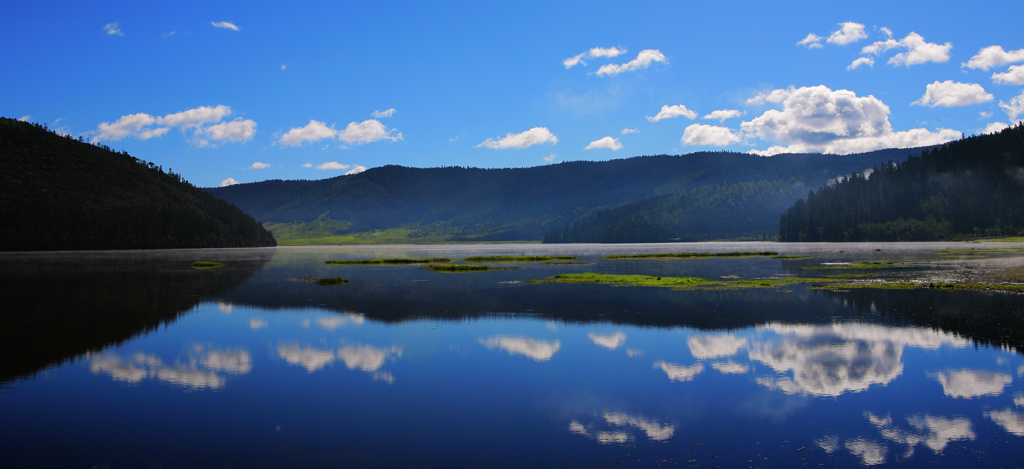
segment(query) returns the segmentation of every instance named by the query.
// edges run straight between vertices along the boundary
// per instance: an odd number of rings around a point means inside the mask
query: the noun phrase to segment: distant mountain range
[[[394,166],[379,167],[357,174],[321,180],[268,181],[205,189],[263,222],[283,244],[494,241],[621,242],[724,239],[759,239],[776,236],[780,214],[806,193],[837,178],[920,153],[922,149],[896,149],[849,155],[789,154],[769,157],[727,152],[704,152],[678,156],[644,156],[600,162],[578,161],[530,168],[492,169],[449,167],[422,169]]]
[[[901,162],[874,167],[869,177],[857,175],[818,189],[787,210],[781,218],[779,239],[783,241],[912,241],[962,239],[985,237],[1024,236],[1024,122],[995,134],[969,137],[943,145]]]
[[[242,211],[193,186],[178,175],[123,153],[54,133],[42,126],[0,117],[0,251],[234,247],[273,246],[277,243],[271,234]]]

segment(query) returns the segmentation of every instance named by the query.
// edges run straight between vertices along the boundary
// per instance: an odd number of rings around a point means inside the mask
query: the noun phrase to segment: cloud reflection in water
[[[486,339],[479,339],[479,343],[492,350],[498,348],[506,351],[511,355],[524,355],[538,362],[548,361],[557,353],[561,346],[560,341],[556,340],[550,342],[523,337],[494,336]]]
[[[187,362],[171,366],[166,365],[155,355],[136,353],[129,359],[110,353],[89,357],[90,371],[95,374],[108,374],[116,381],[134,384],[138,384],[147,379],[154,379],[193,390],[210,389],[215,390],[223,388],[226,383],[226,378],[218,372],[242,375],[250,373],[252,366],[251,356],[247,350],[206,350],[201,346],[195,346],[190,352]]]

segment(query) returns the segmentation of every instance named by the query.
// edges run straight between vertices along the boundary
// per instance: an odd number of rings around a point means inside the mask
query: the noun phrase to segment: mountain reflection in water
[[[599,258],[608,252],[589,247],[573,252],[590,265],[516,264],[521,269],[459,275],[430,273],[415,266],[327,266],[323,261],[338,258],[467,256],[453,248],[302,249],[90,254],[80,258],[0,257],[4,301],[31,315],[4,315],[6,348],[18,360],[8,364],[0,403],[4,466],[191,466],[612,467],[687,464],[692,467],[906,464],[953,467],[1020,464],[1024,434],[1024,361],[1016,328],[1024,306],[1024,296],[976,292],[854,290],[847,292],[811,291],[799,286],[768,290],[688,291],[595,285],[530,285],[527,280],[567,272],[593,271],[707,277],[791,274],[812,263],[853,260],[876,255],[872,245],[795,263],[764,258],[675,261],[612,261]],[[545,253],[551,247],[474,247],[471,254]],[[225,270],[194,271],[187,264],[217,254]],[[349,284],[328,288],[292,278],[349,278]],[[931,247],[897,255],[928,257]]]

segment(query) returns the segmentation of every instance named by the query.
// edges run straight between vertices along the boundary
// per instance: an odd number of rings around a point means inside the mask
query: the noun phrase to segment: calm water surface
[[[857,260],[918,260],[930,264],[884,272],[885,277],[934,281],[979,276],[1024,266],[1024,253],[1009,253],[953,259],[935,249],[980,247],[966,244],[827,244],[711,243],[676,245],[569,245],[286,248],[188,251],[0,254],[3,365],[0,371],[0,465],[6,467],[522,467],[764,467],[876,465],[1022,467],[1024,459],[1024,296],[1003,293],[870,290],[814,291],[798,286],[781,289],[685,292],[651,288],[586,285],[530,285],[526,280],[573,272],[628,273],[709,278],[824,275],[802,267]],[[443,275],[411,266],[328,266],[326,259],[519,254],[575,254],[584,265],[506,264],[520,269]],[[602,256],[618,253],[739,250],[812,255],[813,259],[604,260]],[[351,282],[327,288],[293,278],[340,276]],[[188,266],[199,259],[224,262],[222,269],[198,271]]]

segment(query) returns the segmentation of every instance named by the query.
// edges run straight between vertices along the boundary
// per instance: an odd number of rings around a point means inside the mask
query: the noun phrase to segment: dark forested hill
[[[673,215],[657,215],[652,222],[671,230],[690,226],[687,217],[702,217],[702,227],[680,231],[664,239],[745,236],[775,231],[780,212],[807,191],[841,175],[864,170],[889,159],[902,159],[920,150],[889,150],[846,156],[806,154],[765,157],[739,153],[705,152],[679,156],[648,156],[599,162],[578,161],[531,168],[489,169],[451,167],[422,169],[394,166],[375,168],[358,174],[313,181],[267,181],[206,190],[225,199],[271,227],[279,237],[326,238],[332,236],[401,228],[407,239],[426,235],[444,241],[539,240],[554,230],[564,230],[575,221],[621,205],[654,197],[643,210],[666,209]],[[659,221],[661,216],[685,217],[666,224]],[[684,206],[667,208],[669,202],[679,202]],[[616,237],[615,241],[631,241],[631,237]],[[728,220],[712,220],[714,216],[735,218]],[[590,238],[580,241],[597,242],[603,239]],[[789,196],[791,187],[800,190]],[[729,206],[729,212],[716,212]]]
[[[1024,123],[993,135],[974,136],[950,143],[900,162],[876,166],[868,178],[859,174],[809,193],[781,215],[779,236],[781,241],[903,241],[956,239],[989,236],[1024,236]]]
[[[240,210],[193,186],[178,175],[131,156],[53,133],[44,127],[0,117],[0,250],[67,250],[274,246],[276,242],[269,232]]]

